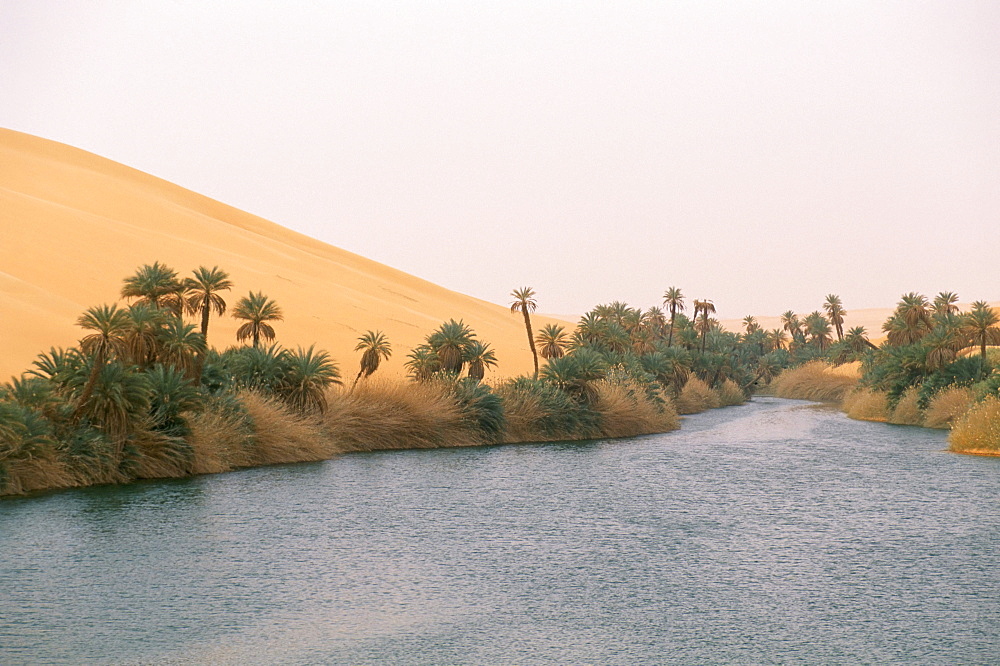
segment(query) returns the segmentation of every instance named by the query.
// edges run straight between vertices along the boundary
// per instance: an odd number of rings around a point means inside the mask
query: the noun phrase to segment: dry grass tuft
[[[798,367],[785,370],[771,382],[771,389],[777,397],[828,402],[840,402],[850,390],[856,387],[859,378],[856,367],[852,363],[834,367],[823,361],[812,361]]]
[[[719,405],[723,407],[728,406],[743,405],[746,401],[746,396],[737,383],[730,379],[725,379],[714,391],[718,399]]]
[[[950,427],[975,404],[975,394],[972,389],[953,386],[939,391],[931,400],[926,410],[924,422],[924,427],[945,429]]]
[[[6,474],[6,485],[0,483],[0,495],[18,495],[38,490],[43,490],[73,487],[86,484],[73,474],[67,465],[58,458],[54,451],[48,448],[39,455],[28,459],[11,460],[7,465]]]
[[[949,439],[950,443],[949,450],[956,452],[990,455],[1000,455],[1000,400],[990,397],[970,409],[954,423]]]
[[[209,405],[206,409],[196,414],[185,414],[191,433],[187,439],[193,450],[192,474],[220,473],[251,465],[252,433],[243,419],[236,414],[228,413],[217,406]]]
[[[884,422],[888,420],[889,412],[888,399],[885,393],[865,388],[858,388],[846,394],[843,400],[842,409],[851,419]]]
[[[189,476],[191,472],[191,447],[185,440],[149,431],[139,431],[129,445],[130,455],[125,465],[136,478],[177,478]]]
[[[685,384],[675,403],[678,414],[692,414],[697,413],[720,406],[718,395],[712,391],[706,382],[697,377],[692,375]]]
[[[601,435],[605,437],[623,437],[662,432],[677,429],[680,425],[678,415],[669,400],[660,405],[653,401],[638,387],[620,382],[601,381],[596,384],[597,398],[593,408],[601,415],[600,422]]]
[[[341,388],[331,390],[327,395],[328,409],[322,421],[335,452],[448,447],[478,445],[482,442],[463,414],[457,402],[445,386],[434,382],[414,382],[379,378],[360,383],[351,391]]]
[[[251,391],[241,392],[239,398],[253,422],[253,445],[249,448],[249,465],[261,465],[323,460],[331,457],[335,451],[318,423],[304,418],[278,402]]]
[[[901,425],[913,425],[918,426],[923,424],[923,416],[918,404],[919,398],[919,389],[916,387],[911,387],[901,397],[892,411],[887,420],[889,423]]]

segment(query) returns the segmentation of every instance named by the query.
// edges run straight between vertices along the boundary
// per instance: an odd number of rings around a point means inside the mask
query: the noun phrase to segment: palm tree
[[[237,339],[240,343],[252,338],[254,348],[260,347],[260,339],[262,338],[269,342],[274,340],[275,336],[274,329],[266,322],[283,320],[283,314],[276,302],[268,298],[261,292],[256,293],[250,292],[249,296],[241,298],[232,311],[232,317],[247,321],[237,331]]]
[[[201,314],[201,335],[207,340],[210,313],[214,311],[218,317],[225,314],[227,305],[224,299],[220,296],[218,292],[230,290],[233,285],[227,272],[220,270],[217,266],[209,269],[203,266],[195,270],[193,278],[186,278],[183,284],[186,298],[186,309],[189,314]]]
[[[713,328],[709,315],[716,312],[715,307],[711,300],[694,300],[694,313],[695,325],[702,338],[701,351],[705,352],[708,331]],[[702,315],[700,320],[698,317],[700,311]]]
[[[664,306],[667,307],[670,313],[669,327],[668,346],[672,346],[672,342],[675,319],[678,312],[683,312],[685,308],[684,297],[680,289],[675,287],[670,287],[665,292],[663,297]]]
[[[427,344],[423,344],[413,349],[404,365],[408,368],[412,377],[418,381],[427,381],[441,368],[437,353]]]
[[[933,307],[936,314],[957,314],[959,310],[957,305],[959,298],[956,293],[949,291],[945,291],[938,294],[933,301]]]
[[[169,317],[159,334],[158,339],[160,352],[159,357],[165,364],[169,364],[182,373],[190,380],[198,375],[199,365],[198,359],[202,357],[207,349],[204,337],[196,330],[194,324],[186,324],[178,317]]]
[[[784,330],[780,329],[773,329],[768,334],[768,345],[774,350],[784,349],[787,338]]]
[[[182,312],[184,303],[182,295],[184,288],[183,284],[178,280],[176,271],[158,262],[141,266],[134,275],[125,278],[121,292],[121,297],[127,299],[138,299],[136,303],[142,303],[154,308],[166,309],[179,316]]]
[[[442,371],[460,374],[465,362],[467,347],[476,337],[472,329],[461,320],[457,321],[452,319],[443,324],[433,333],[428,338],[428,344],[437,356]]]
[[[160,333],[165,321],[165,313],[161,310],[144,303],[138,303],[128,307],[129,330],[126,335],[127,355],[130,362],[142,368],[147,368],[152,365],[156,358],[158,351]]]
[[[854,352],[861,352],[867,349],[878,349],[878,347],[869,341],[866,336],[866,329],[862,326],[857,326],[850,329],[845,336],[844,340]]]
[[[77,418],[92,395],[98,378],[108,359],[115,357],[124,357],[127,353],[126,337],[129,331],[129,321],[127,313],[113,304],[91,307],[79,317],[77,324],[86,330],[95,332],[84,337],[80,342],[81,351],[92,358],[92,364],[87,382],[79,398],[75,411]]]
[[[827,295],[823,306],[828,316],[828,320],[835,328],[837,335],[838,341],[843,341],[843,328],[844,318],[847,313],[844,309],[842,302],[839,296],[832,294]]]
[[[561,358],[565,353],[565,348],[569,341],[568,337],[563,326],[555,324],[547,324],[540,330],[535,339],[536,343],[540,348],[539,353],[544,359]]]
[[[755,317],[748,315],[741,321],[744,325],[747,335],[750,335],[759,330],[760,330],[760,326]]]
[[[385,334],[380,331],[369,331],[358,338],[358,343],[354,350],[363,352],[359,372],[354,381],[354,386],[362,376],[367,377],[374,373],[379,367],[381,360],[391,358],[391,346]]]
[[[607,324],[599,316],[596,312],[592,311],[583,315],[577,325],[574,335],[575,341],[579,346],[597,344],[600,340],[604,330]]]
[[[979,344],[982,356],[985,361],[987,345],[995,345],[1000,344],[1000,329],[996,326],[1000,319],[995,311],[985,301],[977,301],[972,304],[971,309],[966,316],[966,325],[965,329],[973,344]]]
[[[830,325],[827,319],[817,310],[811,313],[805,318],[804,322],[807,334],[810,336],[812,342],[818,344],[821,351],[825,351],[826,344],[832,341],[832,337],[830,334]]]
[[[325,395],[327,387],[333,384],[341,385],[339,368],[326,351],[315,351],[312,345],[307,351],[299,347],[296,352],[286,352],[288,367],[279,390],[281,396],[292,408],[303,414],[315,412],[323,413],[328,408]]]
[[[648,309],[643,315],[643,321],[645,325],[649,330],[658,340],[662,340],[664,336],[664,332],[667,327],[667,319],[662,309],[654,306]]]
[[[521,312],[523,316],[530,347],[532,353],[534,366],[534,377],[538,377],[538,357],[533,336],[529,313],[536,310],[537,304],[534,298],[535,292],[529,287],[522,287],[511,292],[511,296],[515,299],[510,306],[512,313]]]
[[[792,338],[793,341],[798,341],[803,337],[801,327],[801,323],[798,317],[793,311],[789,310],[781,315],[782,328],[788,332]]]
[[[468,364],[468,377],[479,383],[484,377],[486,369],[496,367],[497,361],[494,350],[489,348],[489,343],[484,343],[478,340],[474,340],[466,347],[466,360]]]

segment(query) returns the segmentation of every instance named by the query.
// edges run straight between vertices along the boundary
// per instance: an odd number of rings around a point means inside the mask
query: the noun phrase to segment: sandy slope
[[[382,329],[388,336],[395,352],[385,370],[402,374],[406,354],[443,320],[462,317],[483,339],[493,344],[500,362],[500,374],[511,375],[531,371],[531,360],[522,319],[504,307],[466,296],[310,238],[126,166],[69,146],[0,128],[0,379],[22,372],[40,350],[74,344],[82,334],[73,322],[89,306],[117,300],[122,279],[141,264],[163,261],[185,275],[200,265],[219,266],[230,272],[236,286],[229,303],[251,290],[262,290],[283,308],[286,320],[275,324],[279,342],[286,346],[318,344],[336,357],[346,377],[357,372],[360,354],[352,350],[359,335],[369,329]],[[212,320],[209,342],[220,349],[235,343],[236,321],[228,317]],[[538,327],[552,320],[537,317]]]

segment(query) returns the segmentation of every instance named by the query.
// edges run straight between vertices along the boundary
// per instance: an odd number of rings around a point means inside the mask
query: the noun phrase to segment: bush
[[[919,387],[912,387],[905,392],[892,410],[887,420],[889,423],[901,425],[921,425],[923,421],[923,416],[919,406]]]
[[[656,401],[650,399],[642,386],[632,382],[602,380],[596,384],[597,398],[594,407],[600,415],[600,434],[606,437],[622,437],[670,431],[679,427],[679,418],[671,403],[662,400]]]
[[[884,422],[888,420],[889,412],[889,403],[886,393],[867,388],[858,388],[845,395],[842,404],[843,410],[851,419]]]
[[[783,371],[770,385],[776,397],[827,402],[838,402],[844,399],[847,393],[858,384],[857,367],[852,364],[833,367],[823,361],[815,360],[800,366]]]
[[[1000,454],[1000,400],[993,398],[988,398],[981,403],[973,407],[963,416],[956,421],[949,436],[950,445],[949,449],[954,452]]]
[[[965,414],[975,402],[975,394],[972,389],[953,386],[940,391],[933,396],[926,410],[924,420],[924,426],[931,428],[950,428],[956,420]]]
[[[599,436],[599,413],[586,405],[572,399],[569,394],[549,382],[528,377],[519,377],[500,384],[495,391],[503,403],[507,426],[503,441],[508,443],[542,441],[555,441]]]
[[[697,413],[720,406],[718,395],[710,389],[705,381],[695,376],[691,376],[685,384],[675,403],[676,409],[679,414],[690,414]]]
[[[720,406],[730,406],[741,405],[746,402],[746,396],[740,387],[732,379],[726,379],[714,390],[717,396],[718,400]]]

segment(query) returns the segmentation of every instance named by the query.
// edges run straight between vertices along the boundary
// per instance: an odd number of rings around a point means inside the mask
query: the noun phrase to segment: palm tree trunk
[[[210,307],[211,306],[207,295],[202,304],[201,332],[206,341],[206,348],[207,346],[207,335],[209,323]]]
[[[538,360],[536,348],[533,337],[528,310],[527,307],[522,307],[522,312],[524,319],[530,348],[533,356],[534,370],[534,378],[537,379],[539,370]]]
[[[94,360],[94,363],[87,381],[73,414],[74,421],[78,421],[84,406],[89,400],[93,393],[96,382],[100,372],[104,364],[104,357],[103,348],[99,348]]]
[[[675,309],[671,306],[671,313],[669,334],[668,341],[668,347],[672,345],[672,338],[674,329],[675,315]]]

